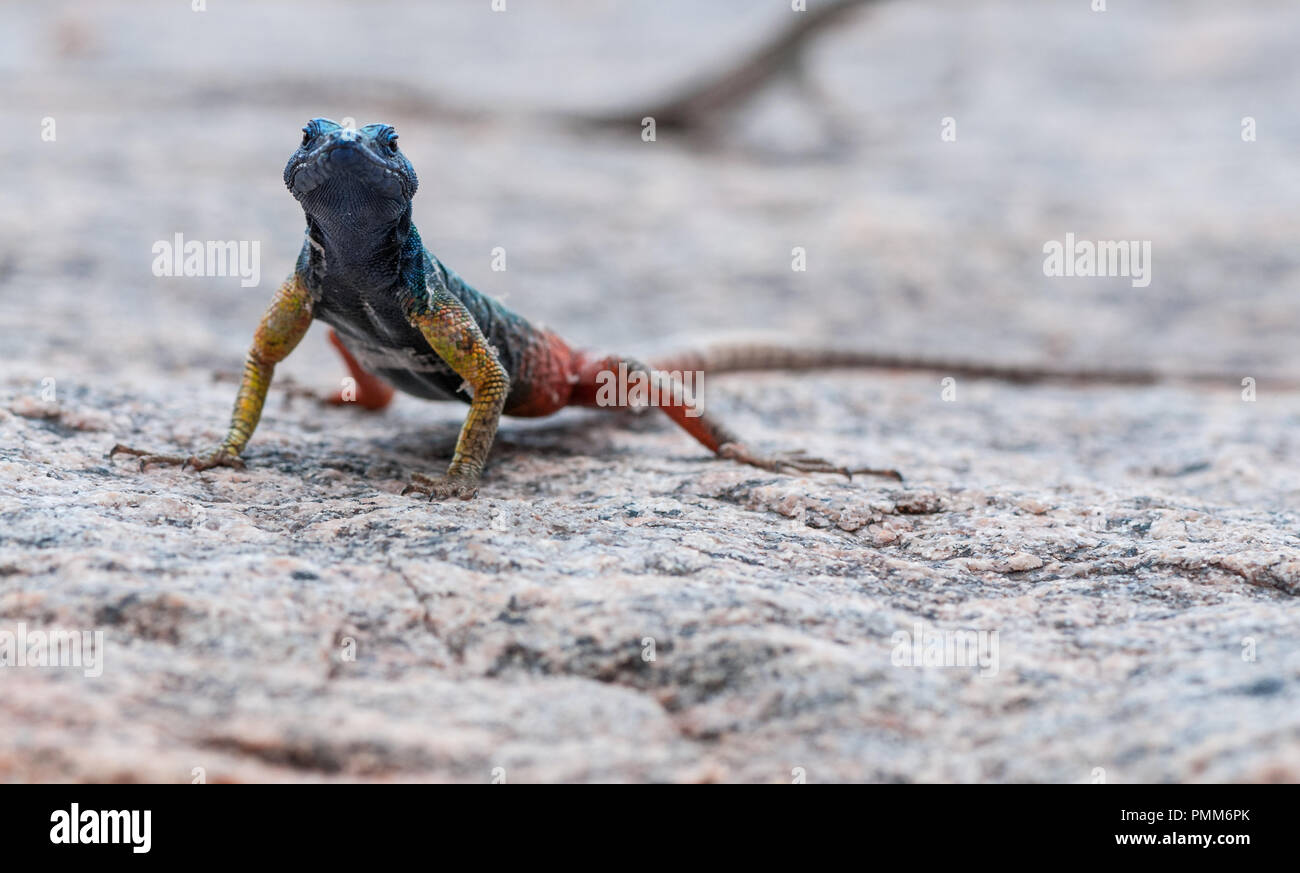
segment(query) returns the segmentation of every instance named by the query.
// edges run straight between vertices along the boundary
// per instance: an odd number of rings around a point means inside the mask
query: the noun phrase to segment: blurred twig
[[[737,109],[782,75],[793,76],[806,84],[803,74],[804,53],[813,38],[874,0],[828,0],[805,12],[795,13],[793,21],[767,41],[721,73],[708,78],[699,78],[679,92],[644,110],[630,110],[582,118],[585,122],[601,126],[621,126],[640,123],[644,117],[653,117],[658,128],[690,131],[715,124],[720,118]]]

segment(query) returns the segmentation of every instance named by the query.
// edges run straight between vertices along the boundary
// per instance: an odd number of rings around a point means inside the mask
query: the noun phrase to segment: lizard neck
[[[401,216],[394,222],[376,226],[364,226],[340,216],[307,216],[307,232],[311,249],[310,266],[312,274],[321,280],[343,282],[355,287],[387,288],[398,282],[409,270],[409,265],[403,262],[411,258],[412,240],[420,247],[419,238],[411,220],[411,207],[409,203]]]

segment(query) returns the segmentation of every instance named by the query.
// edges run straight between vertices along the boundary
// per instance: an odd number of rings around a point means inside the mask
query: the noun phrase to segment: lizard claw
[[[191,455],[183,466],[188,466],[197,472],[216,467],[227,467],[235,469],[245,469],[245,462],[236,455],[223,448],[216,449],[199,455]]]
[[[178,466],[183,470],[190,468],[197,472],[220,466],[242,469],[246,466],[241,458],[221,446],[203,453],[188,456],[175,454],[156,453],[131,447],[118,443],[108,453],[107,457],[111,458],[118,454],[127,454],[138,458],[140,470],[144,472],[150,464]]]
[[[412,475],[411,483],[404,487],[400,494],[417,494],[426,495],[430,501],[454,498],[469,500],[476,495],[478,487],[478,479],[460,475],[448,475],[436,478],[417,473]]]
[[[107,453],[109,460],[120,453],[137,457],[139,461],[139,468],[142,472],[151,464],[171,465],[184,467],[188,461],[188,457],[180,455],[158,453],[134,448],[121,444],[117,444]]]
[[[902,476],[898,471],[890,469],[862,468],[850,468],[808,455],[803,449],[767,455],[762,455],[751,452],[745,445],[737,443],[726,443],[718,449],[718,456],[774,472],[792,472],[829,473],[843,475],[851,480],[854,473],[887,477],[902,482]]]

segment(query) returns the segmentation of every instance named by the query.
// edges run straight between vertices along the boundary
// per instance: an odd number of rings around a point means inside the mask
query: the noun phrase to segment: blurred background
[[[1033,2],[898,0],[865,4],[806,42],[802,77],[781,74],[700,130],[662,130],[647,144],[636,120],[686,86],[727,70],[798,17],[784,0],[509,2],[503,13],[484,0],[432,4],[323,2],[140,2],[0,3],[0,64],[6,112],[0,236],[0,354],[14,375],[143,380],[184,367],[234,369],[258,315],[300,248],[302,216],[279,176],[305,121],[314,116],[394,123],[422,180],[414,215],[428,246],[473,284],[579,341],[641,354],[678,341],[761,331],[897,351],[983,359],[1294,372],[1299,282],[1296,230],[1300,9],[1284,0],[1235,3],[1146,0],[1095,13],[1084,0]],[[1154,281],[1145,289],[1121,279],[1045,278],[1042,245],[1069,232],[1081,239],[1152,240]],[[155,278],[151,245],[180,231],[188,239],[261,241],[262,286],[244,289],[235,278]],[[307,382],[340,375],[316,329],[284,370]],[[582,116],[627,115],[628,124],[587,125]],[[791,272],[791,247],[807,249],[807,272]],[[1257,119],[1258,141],[1242,142],[1242,117]],[[506,249],[508,270],[491,271],[491,249]],[[940,139],[943,118],[955,120],[956,142]],[[42,141],[42,119],[55,119],[57,140]]]
[[[761,52],[831,4],[792,13],[789,0],[542,0],[399,2],[180,0],[0,3],[0,624],[106,629],[110,651],[102,678],[43,668],[0,672],[0,780],[188,781],[198,765],[215,781],[399,779],[485,781],[501,766],[512,781],[788,781],[797,766],[813,781],[1097,781],[1300,780],[1300,516],[1300,393],[1274,390],[1268,374],[1298,374],[1300,7],[1292,0],[1110,0],[1102,13],[1088,0],[885,0],[861,3],[789,51]],[[394,124],[422,182],[413,213],[426,245],[472,284],[581,344],[647,357],[666,347],[748,336],[976,361],[1225,373],[1222,387],[1018,385],[967,379],[945,403],[936,373],[832,373],[720,377],[707,401],[754,444],[904,471],[907,481],[766,475],[712,458],[666,422],[569,411],[554,420],[503,423],[478,499],[439,505],[398,496],[409,474],[445,466],[465,409],[401,398],[381,416],[293,400],[288,378],[323,393],[345,374],[318,325],[282,367],[244,470],[195,474],[103,459],[115,441],[168,450],[204,446],[223,432],[234,389],[211,376],[238,371],[260,313],[302,246],[303,218],[280,173],[313,116]],[[921,623],[1002,633],[998,676],[896,665],[891,638]],[[1065,239],[1151,241],[1151,280],[1045,277],[1043,245]],[[154,276],[154,243],[185,240],[258,242],[261,281]],[[742,64],[754,56],[780,59],[773,76]],[[1258,402],[1241,402],[1243,377],[1258,379]],[[647,143],[639,119],[664,120]]]

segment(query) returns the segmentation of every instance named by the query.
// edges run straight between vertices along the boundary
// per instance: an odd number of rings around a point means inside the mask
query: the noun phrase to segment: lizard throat
[[[391,222],[367,225],[344,218],[321,218],[308,215],[307,234],[311,248],[311,273],[319,280],[343,281],[363,287],[388,287],[397,282],[407,266],[403,262],[413,232],[409,204],[400,218]]]

